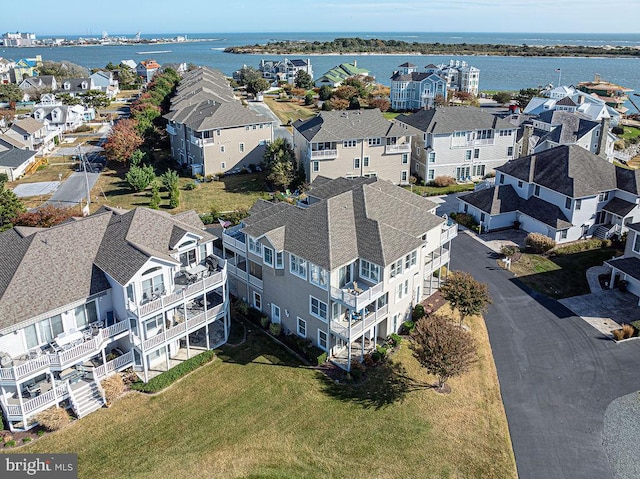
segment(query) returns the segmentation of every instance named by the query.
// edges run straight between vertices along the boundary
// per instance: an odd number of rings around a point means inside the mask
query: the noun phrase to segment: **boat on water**
[[[154,51],[144,51],[136,52],[136,54],[146,55],[151,54],[172,53],[171,52],[173,51],[169,50],[158,50]]]

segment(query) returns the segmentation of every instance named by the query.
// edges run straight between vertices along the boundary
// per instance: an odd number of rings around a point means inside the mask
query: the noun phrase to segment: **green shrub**
[[[192,190],[196,189],[197,185],[195,183],[191,182],[189,183],[187,183],[184,187],[185,190]]]
[[[383,359],[386,355],[388,350],[386,347],[378,345],[376,348],[376,352],[378,352],[381,356]]]
[[[611,240],[602,240],[594,238],[592,239],[580,241],[564,246],[559,247],[553,251],[556,254],[569,254],[576,253],[589,250],[598,249],[602,247],[611,247]]]
[[[241,300],[236,300],[233,305],[233,309],[236,313],[244,316],[248,316],[248,312],[250,308],[248,304],[248,303],[245,302]]]
[[[182,377],[191,372],[212,361],[215,357],[214,351],[208,350],[189,359],[184,361],[167,371],[153,378],[148,383],[138,382],[131,384],[131,388],[138,391],[149,393],[154,393],[164,389]]]
[[[263,318],[263,313],[259,310],[253,307],[248,307],[248,309],[246,313],[245,314],[248,319],[257,324],[262,324],[260,323],[262,316]]]
[[[272,335],[277,337],[278,336],[281,334],[282,328],[281,324],[277,323],[271,323],[269,326],[269,330]]]
[[[24,437],[22,440],[23,443],[27,443],[32,441],[32,438],[30,437]]]
[[[398,347],[401,343],[402,339],[401,336],[396,333],[392,333],[390,336],[390,341],[393,347]]]
[[[456,179],[450,176],[436,176],[433,181],[433,185],[437,187],[443,187],[450,186],[456,184]]]
[[[519,248],[517,246],[513,245],[503,245],[501,248],[501,254],[506,257],[510,257],[519,252]]]
[[[473,230],[477,231],[479,226],[478,222],[475,219],[471,214],[459,212],[457,213],[454,212],[449,216],[461,225]]]
[[[402,327],[403,331],[408,334],[408,333],[412,332],[415,326],[415,322],[413,321],[405,321],[404,323],[403,321]]]
[[[37,436],[41,437],[42,436],[46,433],[45,432],[44,430],[38,430],[37,432]]]
[[[380,352],[376,350],[371,353],[371,357],[374,363],[375,361],[376,363],[381,361],[383,357]]]
[[[538,233],[529,233],[525,239],[525,243],[528,249],[537,254],[544,253],[550,250],[555,247],[556,243],[554,240],[545,235]]]
[[[16,441],[14,440],[10,440],[5,442],[5,447],[12,447],[16,446]]]
[[[635,320],[637,321],[633,321],[630,323],[639,333],[640,331],[640,320]]]
[[[317,365],[319,366],[323,364],[327,361],[327,352],[322,352],[321,354],[317,356]]]
[[[412,319],[414,322],[424,317],[425,316],[425,312],[424,308],[422,304],[418,303],[413,309],[412,314]]]
[[[266,316],[262,316],[260,319],[260,325],[265,329],[269,327],[270,323],[270,321],[268,317]]]

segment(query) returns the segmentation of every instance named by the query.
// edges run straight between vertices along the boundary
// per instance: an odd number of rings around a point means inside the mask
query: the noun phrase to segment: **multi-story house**
[[[267,79],[273,84],[277,86],[278,82],[285,82],[289,84],[294,84],[298,71],[303,71],[308,74],[313,78],[313,71],[310,59],[294,59],[290,60],[285,57],[283,60],[261,60],[258,69],[262,74],[263,78]]]
[[[449,64],[442,64],[438,65],[430,64],[425,67],[426,72],[432,74],[437,74],[446,80],[448,88],[456,91],[470,93],[476,96],[478,95],[480,69],[470,66],[465,61],[455,60],[451,59]]]
[[[185,74],[171,102],[170,112],[163,117],[168,120],[167,132],[169,136],[173,158],[190,169],[193,175],[214,175],[220,172],[239,171],[250,164],[261,163],[267,144],[273,140],[273,125],[272,120],[256,113],[242,105],[238,100],[234,99],[228,84],[221,73],[214,73],[209,69],[207,74],[196,70]]]
[[[12,83],[20,83],[24,78],[38,75],[38,69],[42,64],[42,59],[41,55],[37,55],[33,58],[23,58],[16,61],[12,69],[11,80]]]
[[[56,91],[58,87],[57,81],[53,75],[40,75],[42,76],[28,77],[21,81],[18,86],[24,91],[23,101],[27,101],[32,100],[32,97],[39,96],[44,93],[48,93]]]
[[[350,77],[358,77],[363,78],[371,75],[370,74],[369,70],[357,66],[357,61],[354,60],[352,64],[348,63],[343,63],[332,68],[317,79],[315,83],[316,87],[321,87],[326,85],[332,87],[339,87],[343,81]]]
[[[79,418],[105,404],[99,380],[117,371],[132,367],[144,381],[175,365],[175,361],[223,344],[228,337],[229,325],[226,262],[213,254],[214,237],[205,231],[202,223],[194,212],[173,215],[144,208],[128,211],[102,208],[95,214],[47,229],[15,227],[0,234],[0,248],[3,260],[0,264],[0,405],[10,430],[27,430],[36,424],[34,417],[41,411],[55,405],[71,408]]]
[[[628,234],[624,254],[620,257],[605,261],[603,265],[611,267],[611,276],[609,282],[609,288],[614,288],[622,280],[627,281],[627,289],[636,296],[640,296],[640,223],[631,223],[627,225],[628,227]]]
[[[439,107],[434,109],[422,110],[410,115],[399,115],[395,120],[405,125],[415,134],[412,138],[412,171],[426,181],[431,181],[440,176],[450,176],[459,181],[467,181],[480,178],[514,157],[514,151],[517,128],[510,123],[480,109],[475,107]]]
[[[12,83],[12,74],[15,63],[11,60],[0,57],[0,84],[5,84]]]
[[[86,122],[95,119],[95,110],[91,107],[88,108],[81,105],[64,105],[61,101],[57,100],[53,94],[44,94],[39,103],[35,104],[33,108],[33,118],[38,121],[44,123],[48,131],[63,132],[72,131]]]
[[[596,74],[593,81],[580,82],[577,86],[577,89],[601,100],[608,106],[623,114],[627,112],[628,108],[623,105],[629,100],[628,94],[634,90],[600,79],[600,75]]]
[[[389,182],[375,178],[333,179],[318,177],[312,184],[305,202],[297,205],[260,201],[253,206],[248,217],[239,225],[222,232],[224,255],[227,260],[231,292],[268,316],[272,322],[282,324],[283,330],[309,339],[313,344],[326,351],[330,360],[349,371],[352,360],[362,360],[365,353],[374,349],[378,341],[397,331],[410,315],[413,306],[434,292],[439,285],[441,267],[448,265],[451,249],[451,239],[457,235],[457,226],[434,214],[435,204]]]
[[[59,92],[62,94],[67,94],[73,97],[89,91],[97,89],[95,86],[91,77],[87,77],[85,78],[70,78],[66,79],[60,84],[60,88]]]
[[[144,83],[147,84],[151,82],[155,74],[162,66],[152,59],[148,60],[142,61],[135,66],[136,74],[143,79]]]
[[[344,176],[350,178],[365,176],[379,177],[395,184],[408,184],[410,174],[411,140],[412,133],[403,125],[395,121],[386,120],[378,108],[367,110],[333,111],[323,111],[313,118],[306,120],[299,120],[293,123],[293,143],[296,161],[304,166],[308,181],[312,181],[319,176],[335,178]]]
[[[119,82],[117,78],[117,72],[106,70],[99,70],[89,75],[93,84],[93,89],[101,91],[106,93],[109,99],[113,99],[119,92]]]
[[[9,129],[4,132],[4,134],[13,138],[24,144],[27,149],[44,153],[51,151],[55,146],[55,138],[60,134],[56,131],[48,131],[44,123],[33,118],[29,117],[17,120],[13,122]]]
[[[571,241],[593,236],[605,238],[626,233],[629,224],[640,220],[640,171],[619,167],[577,145],[564,145],[513,160],[497,168],[495,186],[459,197],[459,210],[472,215],[481,225],[483,232],[516,226],[528,232],[537,232],[548,236],[559,243]]]
[[[391,108],[398,110],[415,110],[423,108],[431,108],[435,106],[435,100],[436,96],[440,95],[444,101],[447,97],[447,80],[433,72],[419,72],[416,65],[408,62],[400,65],[391,78],[391,86],[390,90]]]

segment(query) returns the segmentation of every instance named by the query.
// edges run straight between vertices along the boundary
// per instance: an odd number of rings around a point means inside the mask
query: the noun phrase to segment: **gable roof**
[[[256,238],[264,237],[275,247],[288,251],[328,270],[332,270],[360,257],[384,267],[422,244],[422,235],[443,223],[444,219],[429,213],[435,206],[432,202],[383,180],[372,178],[359,178],[352,180],[341,178],[327,181],[324,177],[317,188],[314,181],[308,195],[320,200],[303,209],[286,203],[268,204],[262,201],[243,222],[243,232]]]
[[[441,107],[433,109],[421,110],[415,113],[409,115],[405,114],[399,115],[396,120],[416,128],[423,132],[435,134],[445,134],[452,133],[456,131],[470,131],[484,129],[512,130],[516,129],[512,124],[504,120],[482,110],[481,108],[463,106],[465,107]]]
[[[185,108],[171,112],[163,117],[169,120],[184,124],[196,131],[200,131],[241,126],[259,123],[271,123],[272,120],[264,116],[254,112],[248,108],[243,106],[238,102],[216,102],[211,100],[207,100],[195,105],[191,108]]]
[[[17,168],[34,158],[37,152],[35,151],[17,148],[13,148],[6,151],[0,152],[0,166],[11,168]]]
[[[12,128],[15,127],[29,134],[35,133],[45,127],[45,125],[31,117],[28,117],[14,121]]]
[[[617,188],[617,176],[616,167],[604,159],[576,145],[562,145],[557,147],[510,161],[495,169],[505,174],[530,183],[534,183],[570,197],[577,198],[596,195],[600,192],[612,190]]]
[[[412,135],[403,126],[395,122],[385,119],[380,110],[376,109],[341,111],[323,111],[308,120],[298,120],[292,124],[296,130],[309,141],[320,142],[326,141],[333,142],[348,139],[354,139],[380,137],[386,137]]]

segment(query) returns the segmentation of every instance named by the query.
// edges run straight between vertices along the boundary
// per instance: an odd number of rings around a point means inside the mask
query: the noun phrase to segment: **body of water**
[[[185,62],[217,68],[227,75],[245,65],[257,67],[261,58],[269,59],[282,58],[274,55],[240,55],[223,53],[225,47],[261,44],[271,41],[290,40],[325,41],[340,37],[350,37],[392,39],[423,43],[489,43],[543,45],[611,45],[640,46],[640,34],[556,34],[518,33],[428,33],[419,32],[377,33],[340,32],[336,33],[263,33],[189,34],[187,38],[201,41],[184,43],[30,48],[0,48],[0,56],[15,60],[40,54],[46,60],[58,61],[67,60],[89,68],[103,67],[109,62],[116,64],[125,59],[141,60],[153,58],[160,63],[171,62]],[[421,67],[431,63],[441,63],[453,58],[463,60],[480,69],[480,90],[513,90],[559,83],[556,69],[561,68],[562,84],[575,84],[580,81],[592,80],[596,74],[609,81],[640,91],[640,58],[627,58],[455,56],[399,55],[363,55],[345,54],[341,55],[310,55],[315,79],[339,63],[357,61],[358,66],[369,70],[381,84],[389,85],[392,73],[400,64],[409,61]],[[146,34],[142,38],[169,38],[179,34]],[[37,35],[44,39],[48,35]]]

